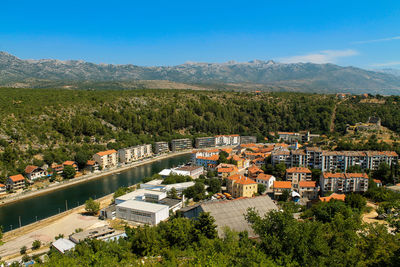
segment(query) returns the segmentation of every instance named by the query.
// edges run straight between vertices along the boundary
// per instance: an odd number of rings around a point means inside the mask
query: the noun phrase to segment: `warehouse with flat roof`
[[[127,200],[116,206],[116,217],[124,220],[133,221],[146,224],[156,225],[160,222],[166,220],[169,216],[169,206],[165,205],[135,200]]]

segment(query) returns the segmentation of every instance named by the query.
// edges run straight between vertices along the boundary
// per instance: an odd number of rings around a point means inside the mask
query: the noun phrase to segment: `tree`
[[[215,219],[207,212],[201,212],[197,220],[195,222],[195,228],[203,235],[210,239],[212,239],[216,238],[218,233],[216,229],[217,227],[215,224]]]
[[[100,209],[100,203],[96,201],[95,201],[91,198],[89,198],[85,203],[85,210],[90,214],[94,215],[98,213]]]
[[[266,186],[263,184],[258,184],[258,188],[257,189],[259,195],[260,193],[260,195],[264,193],[266,190]]]
[[[282,179],[285,177],[286,169],[286,165],[284,163],[280,163],[274,166],[273,175],[278,178]]]
[[[86,165],[87,161],[91,158],[91,154],[87,151],[78,151],[75,156],[74,158],[76,162],[78,165],[79,169],[83,169]]]
[[[74,167],[68,165],[64,167],[63,171],[63,175],[64,179],[70,179],[75,177],[76,173],[76,171]]]
[[[288,200],[289,198],[289,191],[287,190],[283,190],[282,194],[279,196],[278,200],[280,201],[284,201],[284,202]]]
[[[174,199],[179,199],[176,188],[174,186],[167,194],[168,197]]]
[[[346,171],[346,172],[351,173],[361,173],[362,171],[361,166],[357,165],[351,165],[353,166],[349,166]]]
[[[28,247],[24,246],[20,248],[20,254],[22,255],[26,253],[27,249],[27,248]]]
[[[365,198],[359,194],[356,194],[353,193],[346,195],[345,202],[348,205],[353,209],[356,209],[361,212],[365,207],[367,202]]]
[[[221,191],[221,181],[217,178],[212,178],[207,181],[208,182],[208,186],[207,191],[213,194],[217,193]]]
[[[35,240],[32,244],[32,250],[36,250],[40,248],[41,246],[41,241],[39,240]]]
[[[389,183],[393,183],[393,180],[391,176],[391,169],[389,165],[387,163],[383,162],[380,165],[379,163],[378,169],[372,172],[372,177],[375,179],[379,179],[385,184]]]
[[[227,163],[229,162],[227,158],[229,157],[229,154],[225,151],[221,151],[219,154],[218,164],[219,163]]]

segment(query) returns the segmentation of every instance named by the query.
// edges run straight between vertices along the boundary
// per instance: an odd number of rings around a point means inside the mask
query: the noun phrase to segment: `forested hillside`
[[[358,97],[339,102],[334,95],[325,95],[294,93],[267,93],[257,94],[251,93],[178,90],[149,90],[97,91],[38,89],[14,89],[2,88],[0,92],[0,177],[22,171],[28,162],[36,164],[58,162],[73,158],[81,164],[94,153],[105,148],[117,148],[143,143],[150,143],[161,140],[169,141],[174,138],[236,133],[243,135],[256,135],[261,142],[273,131],[291,131],[308,130],[315,133],[328,134],[334,108],[337,103],[335,128],[340,134],[344,133],[345,124],[364,121],[372,114],[378,114],[382,119],[382,124],[395,131],[400,132],[400,112],[399,97],[391,97],[383,98],[384,104],[368,103]]]

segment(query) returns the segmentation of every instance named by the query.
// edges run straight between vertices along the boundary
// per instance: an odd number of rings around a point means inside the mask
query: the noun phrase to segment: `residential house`
[[[259,167],[263,166],[264,164],[265,166],[265,158],[263,157],[259,157],[257,158],[256,158],[253,160],[252,161],[253,164]]]
[[[248,168],[248,177],[252,178],[256,178],[260,173],[264,173],[261,169],[254,165],[253,165]]]
[[[237,174],[230,176],[226,179],[227,183],[227,190],[234,198],[245,197],[251,197],[255,195],[257,193],[258,185],[255,181],[251,179],[240,174]]]
[[[307,168],[301,167],[293,167],[286,170],[286,181],[290,181],[292,182],[292,186],[295,191],[298,192],[298,185],[300,181],[311,181],[312,176],[312,172]]]
[[[0,183],[0,194],[2,194],[6,193],[6,185]]]
[[[345,196],[346,198],[345,194],[340,194],[334,193],[329,196],[327,197],[319,197],[319,200],[322,202],[328,202],[333,199],[336,200],[345,201]]]
[[[31,181],[35,180],[39,178],[44,177],[48,175],[48,172],[40,167],[32,165],[28,165],[27,167],[26,165],[25,171],[26,177]]]
[[[231,159],[236,162],[236,166],[240,169],[244,168],[244,164],[245,160],[237,155],[232,155],[234,156],[230,156],[226,159],[231,160]]]
[[[53,171],[54,172],[57,174],[62,174],[63,172],[64,166],[63,164],[59,164],[53,163],[51,166],[51,168]]]
[[[382,187],[382,181],[377,179],[373,179],[374,183],[378,186],[376,187]]]
[[[273,185],[273,184],[276,180],[276,178],[272,175],[261,173],[256,177],[255,181],[259,184],[263,184],[265,185],[267,190],[270,189],[272,189]]]
[[[216,169],[218,174],[218,177],[223,178],[223,179],[238,173],[238,169],[235,165],[229,164],[222,164],[222,163],[218,165]]]
[[[70,166],[74,168],[76,172],[77,170],[78,172],[78,164],[74,161],[66,161],[61,164],[65,167],[66,166]]]
[[[318,187],[316,184],[316,181],[300,181],[298,185],[299,185],[298,187],[299,193],[302,198],[315,199],[318,197],[319,188]]]
[[[85,167],[85,171],[92,172],[97,171],[99,168],[99,166],[97,162],[93,160],[88,160]]]
[[[273,185],[273,189],[274,199],[276,199],[281,195],[282,195],[284,191],[288,191],[289,194],[290,192],[292,187],[292,183],[289,181],[274,181]]]
[[[96,163],[102,168],[111,168],[117,166],[118,161],[117,158],[117,151],[113,149],[114,150],[102,151],[95,154],[94,154],[93,158]]]
[[[25,178],[20,174],[16,175],[14,175],[9,177],[6,182],[6,185],[9,190],[14,190],[23,189],[25,186]]]
[[[363,192],[366,192],[368,188],[368,182],[369,178],[366,173],[332,173],[326,172],[321,175],[320,182],[321,190],[324,192],[331,191],[337,193]]]

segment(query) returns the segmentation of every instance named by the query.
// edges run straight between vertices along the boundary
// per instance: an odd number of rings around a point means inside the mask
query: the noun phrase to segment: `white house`
[[[274,182],[275,180],[276,182],[276,178],[272,175],[261,173],[255,178],[255,179],[257,183],[265,185],[267,189],[272,189]]]
[[[39,178],[44,177],[48,175],[48,172],[45,170],[37,166],[32,165],[28,165],[25,169],[25,173],[27,178],[30,180],[34,180]]]

